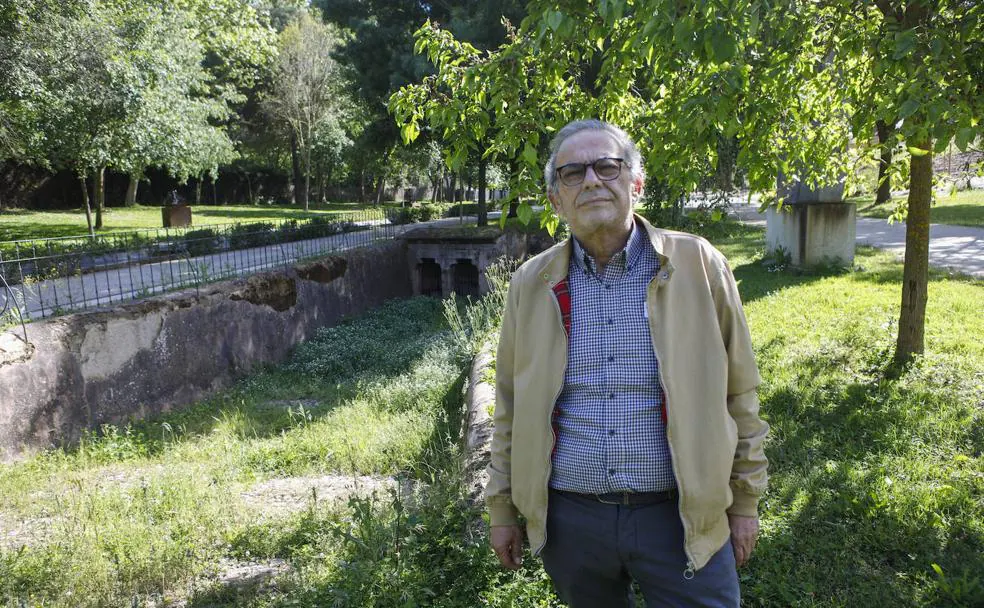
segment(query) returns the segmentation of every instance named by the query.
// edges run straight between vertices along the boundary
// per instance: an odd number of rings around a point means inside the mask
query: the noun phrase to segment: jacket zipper
[[[566,370],[570,335],[569,337],[563,324],[563,315],[556,297],[551,287],[550,292],[550,296],[557,312],[557,318],[560,325],[561,332],[564,334],[566,347],[564,351],[564,372],[561,376],[560,382],[552,402],[556,408],[556,403],[562,391],[566,374]],[[546,473],[547,487],[544,492],[546,498],[545,513],[549,506],[549,479],[552,473],[552,459],[550,455],[552,454],[556,443],[556,437],[553,428],[553,406],[548,411],[548,427],[551,439],[550,448],[547,452]],[[546,529],[544,529],[544,540],[533,552],[534,555],[538,555],[545,545],[547,540],[547,536]]]
[[[670,399],[663,376],[663,367],[661,362],[658,366],[658,377],[664,397],[664,402],[663,406],[666,414],[666,426],[665,430],[671,458],[671,464],[678,487],[678,508],[684,529],[684,551],[688,561],[684,573],[684,578],[689,580],[693,577],[696,569],[695,562],[691,553],[688,541],[690,536],[690,524],[684,514],[683,503],[685,494],[682,487],[681,479],[677,467],[677,460],[673,448],[672,435],[669,422],[669,410],[668,406]],[[652,347],[658,363],[662,360],[654,337],[655,335],[655,314],[649,313],[648,318]],[[654,290],[660,286],[661,282],[658,278],[654,278],[650,284],[651,288],[655,282]],[[647,289],[647,312],[649,312],[649,294]]]

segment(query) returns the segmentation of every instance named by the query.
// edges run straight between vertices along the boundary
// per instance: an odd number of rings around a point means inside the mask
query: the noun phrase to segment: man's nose
[[[585,173],[583,181],[583,185],[599,185],[602,181],[597,175],[594,170],[593,165],[587,165],[585,168]]]

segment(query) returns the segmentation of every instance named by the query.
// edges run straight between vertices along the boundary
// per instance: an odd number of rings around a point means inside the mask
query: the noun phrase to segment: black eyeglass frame
[[[555,169],[555,175],[565,186],[576,186],[582,184],[587,173],[587,167],[590,166],[597,177],[601,181],[612,181],[616,179],[620,176],[623,165],[630,166],[628,162],[623,158],[613,157],[601,157],[589,163],[568,163]],[[603,161],[616,161],[618,170],[614,176],[607,178],[602,177],[598,172],[597,168],[597,164]],[[580,177],[576,182],[570,182],[564,179],[561,173],[563,169],[571,167],[577,167],[581,166]]]

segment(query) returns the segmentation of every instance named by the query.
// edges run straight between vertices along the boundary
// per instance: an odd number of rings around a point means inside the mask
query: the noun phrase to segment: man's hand
[[[522,531],[518,525],[508,525],[506,526],[492,526],[490,535],[492,547],[502,566],[509,569],[516,570],[522,565],[523,537]]]
[[[729,523],[733,548],[737,566],[741,567],[745,565],[750,557],[756,543],[756,539],[759,531],[759,521],[758,517],[744,516],[728,514]]]

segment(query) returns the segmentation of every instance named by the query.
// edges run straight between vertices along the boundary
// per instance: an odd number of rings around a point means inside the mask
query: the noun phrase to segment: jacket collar
[[[573,237],[569,235],[567,239],[544,254],[546,258],[538,273],[541,280],[551,289],[558,283],[567,277],[573,252]],[[660,269],[656,278],[659,283],[664,283],[670,280],[673,273],[673,267],[671,261],[665,253],[665,245],[666,231],[653,226],[639,214],[633,214],[636,225],[643,228],[660,261]]]

